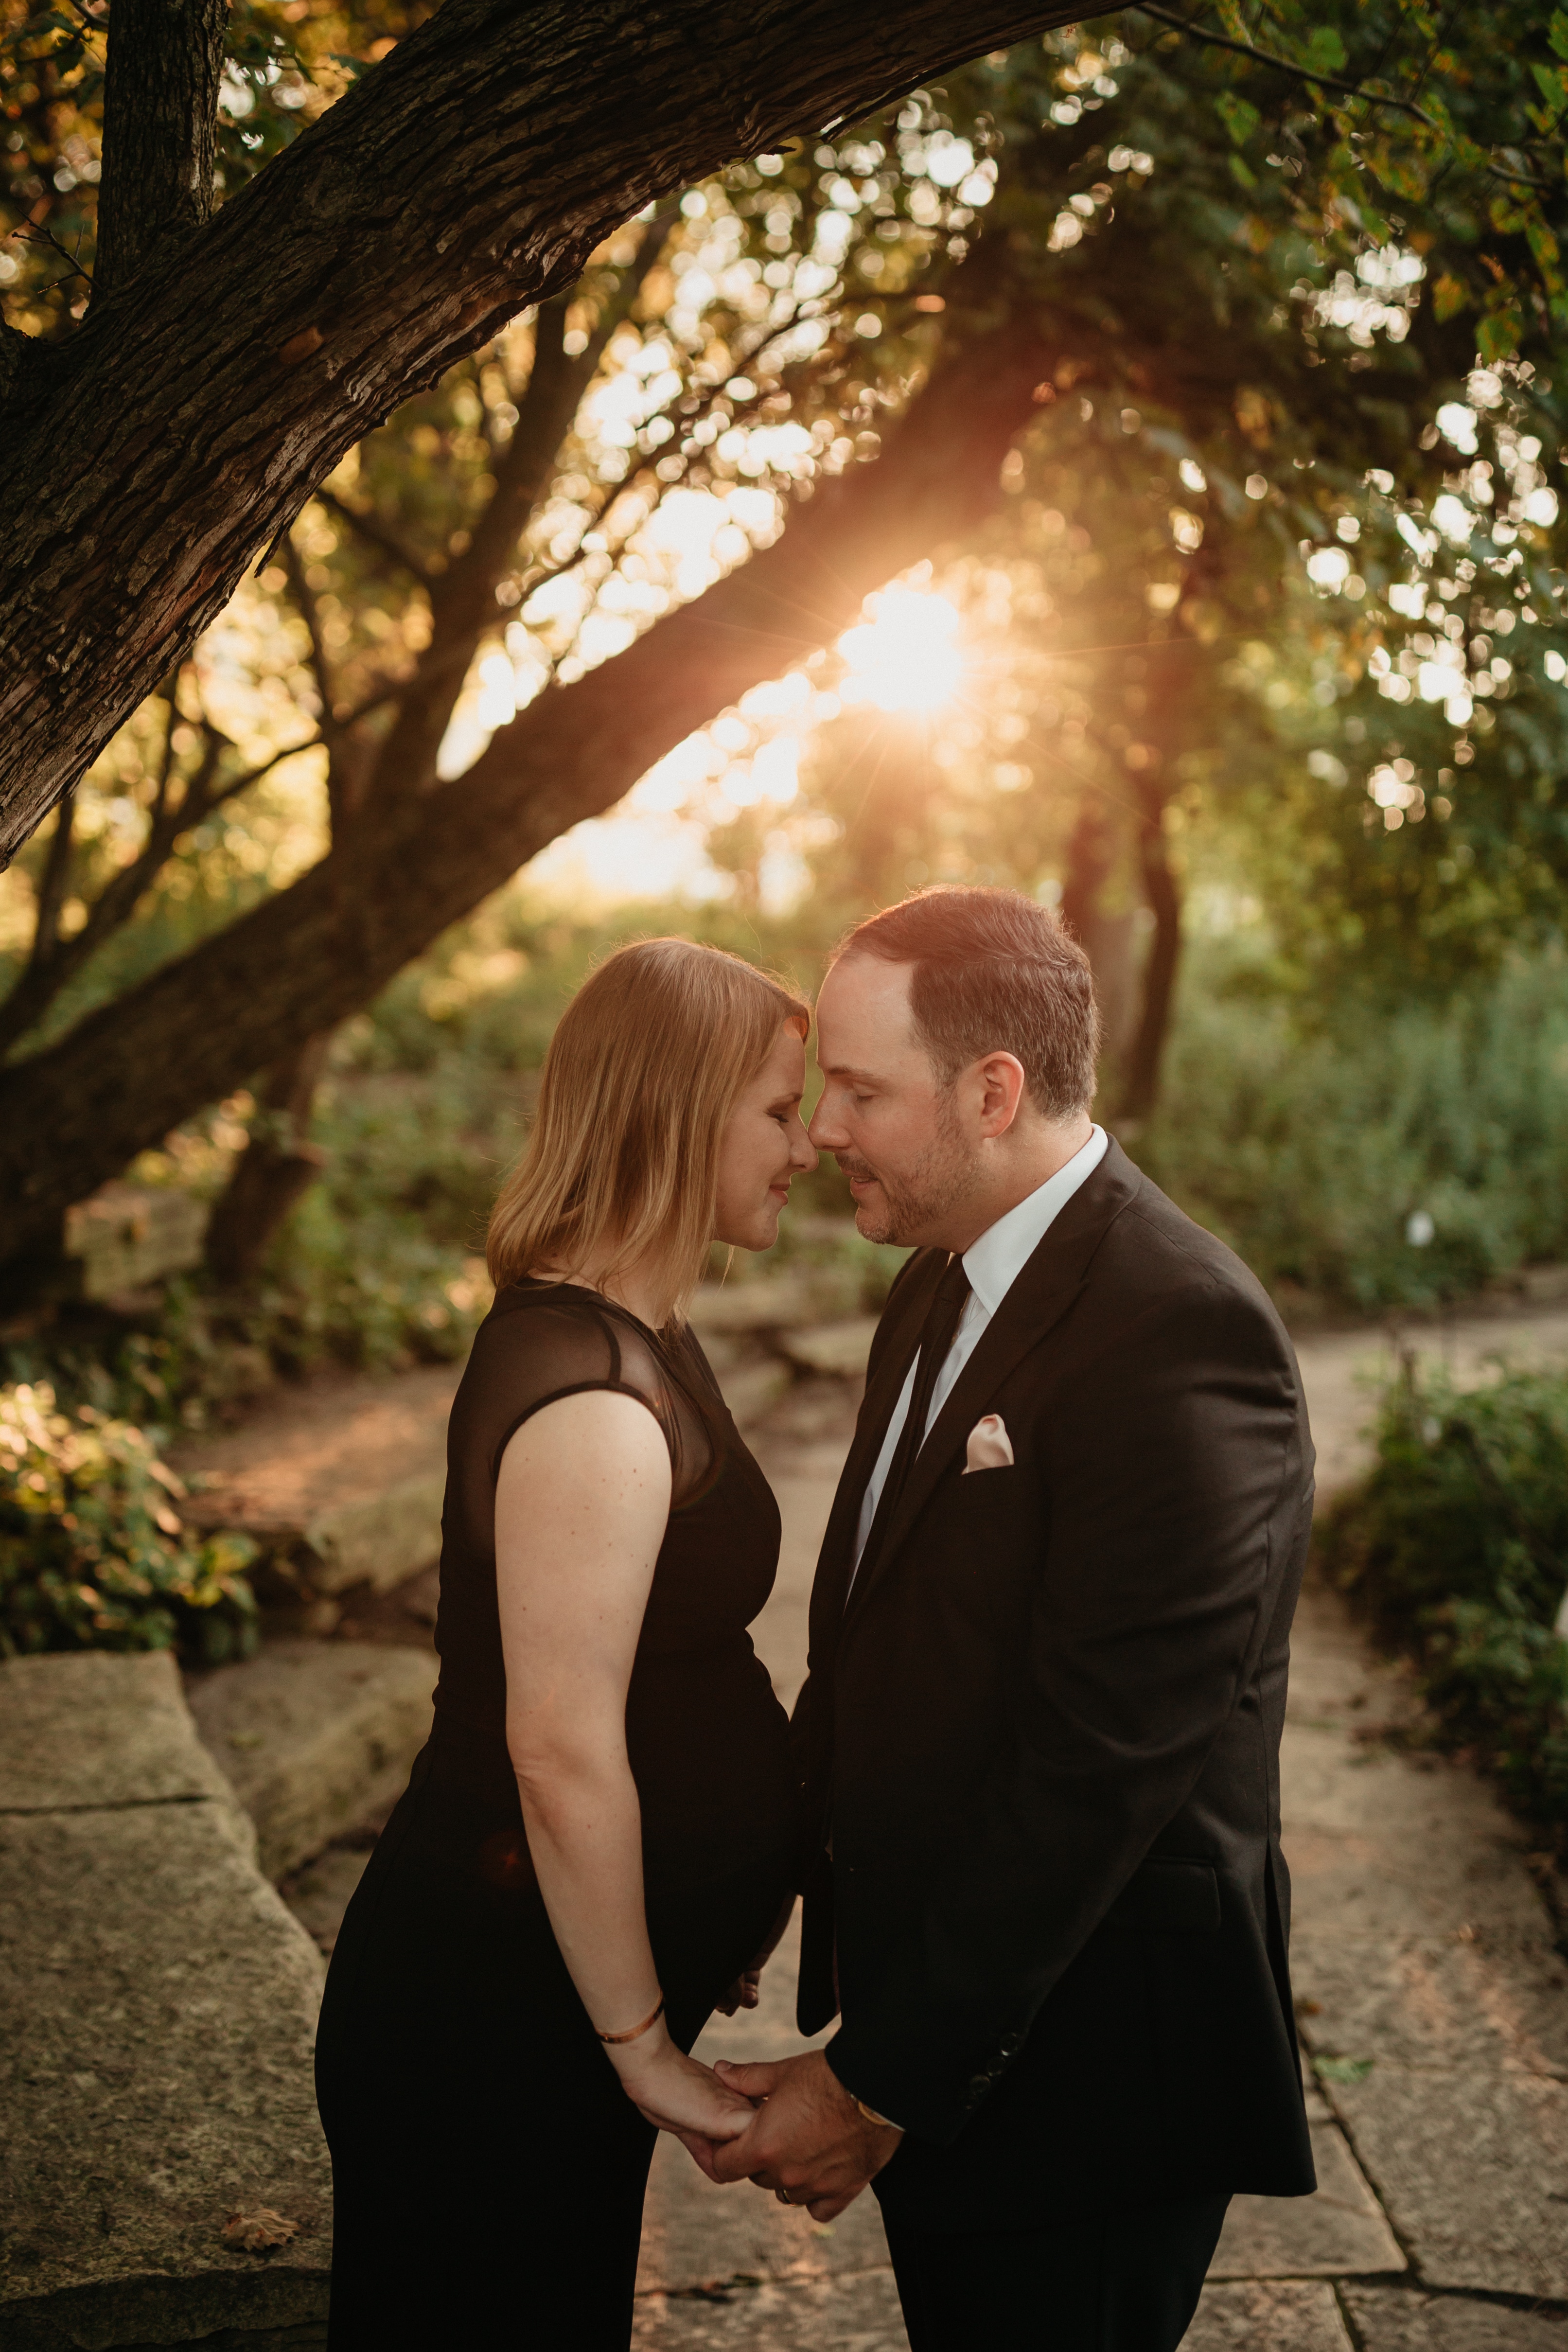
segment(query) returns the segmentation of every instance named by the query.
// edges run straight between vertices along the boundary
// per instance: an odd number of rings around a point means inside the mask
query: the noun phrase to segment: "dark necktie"
[[[941,1277],[922,1329],[915,1377],[910,1403],[862,1557],[853,1576],[856,1582],[872,1564],[886,1537],[922,1443],[936,1379],[951,1348],[971,1287],[961,1256],[953,1256]]]

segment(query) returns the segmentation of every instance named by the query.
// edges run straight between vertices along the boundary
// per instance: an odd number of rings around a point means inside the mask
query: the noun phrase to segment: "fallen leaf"
[[[267,2207],[257,2207],[248,2211],[233,2213],[224,2226],[222,2235],[234,2246],[246,2252],[259,2252],[287,2244],[298,2231],[298,2224]]]

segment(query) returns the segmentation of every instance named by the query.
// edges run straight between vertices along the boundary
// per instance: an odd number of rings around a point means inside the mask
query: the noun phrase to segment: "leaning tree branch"
[[[1440,133],[1441,125],[1414,103],[1328,74],[1243,41],[1206,29],[1175,10],[1155,4],[1155,0],[1135,0],[1139,12],[1205,45],[1239,55],[1284,73],[1303,83],[1413,116],[1429,129]]]
[[[204,224],[183,233],[170,266],[137,270],[98,295],[78,334],[25,369],[5,338],[6,469],[0,489],[0,858],[8,856],[224,605],[246,570],[372,425],[496,335],[519,310],[570,285],[604,236],[647,205],[728,162],[852,118],[877,100],[989,49],[1103,10],[1041,0],[922,0],[848,15],[837,0],[755,0],[739,13],[726,0],[447,1]]]
[[[408,961],[569,826],[612,806],[656,760],[756,683],[779,674],[852,623],[872,588],[971,530],[999,496],[1000,460],[1031,415],[1057,354],[1031,327],[975,337],[933,375],[876,459],[820,484],[778,540],[692,604],[661,619],[627,650],[570,686],[549,688],[504,729],[463,777],[381,808],[306,877],[81,1023],[56,1045],[0,1075],[0,1193],[8,1199],[7,1244],[17,1252],[50,1239],[62,1212],[166,1130],[365,1003]]]
[[[283,749],[213,789],[213,775],[227,740],[208,724],[207,742],[200,766],[172,810],[159,802],[141,850],[112,877],[89,908],[85,922],[65,940],[55,935],[47,957],[35,955],[0,1005],[0,1056],[36,1028],[67,987],[108,940],[128,924],[183,835],[297,752],[322,743],[319,734]]]
[[[170,239],[202,227],[213,211],[218,106],[229,0],[114,0],[105,69],[102,165],[98,208],[94,296],[100,299],[129,281]]]

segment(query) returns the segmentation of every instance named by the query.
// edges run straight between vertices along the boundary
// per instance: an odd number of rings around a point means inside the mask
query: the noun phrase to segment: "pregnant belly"
[[[687,1884],[723,1877],[769,1854],[789,1858],[796,1835],[796,1797],[786,1717],[758,1660],[685,1654],[677,1657],[640,1661],[627,1708],[628,1750],[642,1804],[644,1850],[650,1872]]]

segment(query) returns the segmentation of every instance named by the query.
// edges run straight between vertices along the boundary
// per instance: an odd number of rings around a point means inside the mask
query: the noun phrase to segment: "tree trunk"
[[[830,0],[756,0],[743,12],[706,0],[651,11],[630,0],[547,0],[525,10],[506,0],[449,0],[201,227],[161,237],[142,264],[93,303],[77,336],[40,351],[0,336],[0,434],[8,453],[0,506],[7,572],[0,592],[0,857],[7,858],[227,601],[247,565],[371,426],[492,337],[519,309],[572,283],[597,243],[645,204],[727,163],[831,128],[977,53],[1078,18],[1082,9],[995,0],[906,0],[902,8],[848,12]]]
[[[114,0],[105,77],[101,182],[93,278],[93,299],[100,300],[132,277],[165,237],[202,227],[213,212],[217,115],[229,0]]]
[[[1176,877],[1170,863],[1165,828],[1166,795],[1152,773],[1141,785],[1137,849],[1145,898],[1155,919],[1145,963],[1138,1023],[1128,1055],[1117,1116],[1118,1130],[1129,1136],[1151,1116],[1157,1103],[1162,1060],[1171,1018],[1181,942],[1181,898]]]
[[[1090,959],[1102,1024],[1102,1086],[1112,1085],[1132,1034],[1137,992],[1134,967],[1133,911],[1129,907],[1113,914],[1105,908],[1104,892],[1120,852],[1119,827],[1105,797],[1090,788],[1082,796],[1068,850],[1060,919],[1079,940]]]
[[[869,590],[972,527],[998,496],[999,467],[1055,357],[1032,332],[1017,330],[967,342],[930,381],[878,459],[820,487],[774,545],[578,682],[549,689],[506,728],[461,779],[379,808],[302,879],[87,1019],[54,1047],[0,1074],[0,1192],[9,1202],[6,1239],[13,1252],[48,1239],[64,1211],[185,1118],[370,1001],[402,965],[570,825],[611,807],[655,761],[754,684],[776,675],[854,620]]]
[[[322,1033],[270,1070],[260,1087],[258,1118],[209,1220],[205,1248],[208,1265],[220,1282],[237,1290],[248,1282],[259,1269],[271,1241],[298,1198],[320,1171],[327,1156],[309,1141],[309,1126],[316,1088],[330,1040],[330,1033]]]

